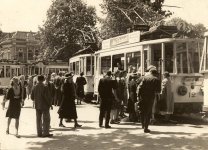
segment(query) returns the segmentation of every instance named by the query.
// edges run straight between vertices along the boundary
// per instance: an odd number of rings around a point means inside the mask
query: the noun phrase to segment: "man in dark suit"
[[[111,126],[109,126],[110,115],[112,103],[114,98],[117,100],[117,97],[114,91],[116,88],[117,87],[116,80],[112,80],[111,75],[112,77],[112,75],[111,71],[108,71],[105,77],[101,79],[100,80],[98,87],[98,91],[101,99],[100,106],[99,124],[100,127],[102,127],[104,115],[105,117],[105,128],[111,128]]]
[[[157,72],[156,67],[152,67],[148,70],[150,71],[144,76],[139,79],[140,84],[138,86],[138,96],[140,109],[141,117],[142,128],[144,128],[144,132],[147,133],[151,132],[150,131],[148,128],[150,121],[150,120],[152,113],[152,109],[156,93],[160,93],[160,82],[158,78],[157,77]]]
[[[51,96],[48,89],[47,88],[43,83],[44,79],[44,76],[40,75],[37,77],[38,81],[37,85],[33,88],[31,96],[31,98],[35,103],[36,115],[37,133],[38,137],[49,137],[53,136],[53,134],[49,134],[50,120],[50,114],[49,110],[51,106]]]

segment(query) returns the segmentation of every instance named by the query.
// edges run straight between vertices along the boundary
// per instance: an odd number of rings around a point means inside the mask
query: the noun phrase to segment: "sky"
[[[3,32],[26,31],[34,31],[32,32],[38,31],[38,27],[43,25],[43,24],[46,19],[46,13],[52,2],[52,0],[0,0],[0,28]],[[182,8],[168,7],[164,7],[164,9],[168,9],[175,13],[173,15],[172,17],[180,17],[188,22],[192,23],[193,24],[201,23],[205,25],[208,29],[208,0],[165,0],[165,5],[176,6],[180,7]],[[101,0],[82,0],[85,2],[89,5],[95,6],[97,10],[98,15],[100,16],[102,15],[100,11],[101,10],[99,4],[103,1]]]

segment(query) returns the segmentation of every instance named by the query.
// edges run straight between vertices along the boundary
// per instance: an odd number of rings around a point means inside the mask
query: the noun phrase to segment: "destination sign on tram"
[[[138,42],[140,42],[140,31],[136,31],[136,32],[129,33],[124,35],[119,36],[105,40],[103,40],[102,45],[102,49],[105,49],[120,45],[124,44],[128,44]]]

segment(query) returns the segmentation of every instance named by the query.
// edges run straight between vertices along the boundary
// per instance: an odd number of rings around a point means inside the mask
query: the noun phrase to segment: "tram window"
[[[187,54],[186,47],[186,43],[177,43],[176,46],[176,51],[177,55],[176,53],[177,61],[177,67],[178,73],[188,73],[188,69]]]
[[[133,52],[131,53],[127,53],[126,56],[126,64],[127,66],[126,67],[128,68],[128,72],[131,73],[132,73],[133,70],[131,69],[135,68],[138,72],[138,70],[141,65],[141,52]]]
[[[188,50],[189,54],[188,56],[190,64],[190,73],[198,73],[199,71],[199,52],[197,46],[197,42],[191,42],[193,43],[188,43]]]
[[[91,75],[91,57],[86,57],[86,75]]]
[[[119,55],[114,55],[113,58],[112,62],[113,60],[113,64],[112,68],[113,70],[111,71],[116,72],[118,70],[124,70],[124,61],[123,57],[124,59],[124,54],[117,54]]]
[[[158,68],[159,71],[161,67],[160,67],[161,53],[161,44],[154,44],[152,45],[151,46],[151,59],[150,63]]]
[[[73,62],[73,70],[72,70],[75,74],[75,62]]]
[[[82,57],[80,60],[80,72],[84,72],[84,67],[85,69],[84,64],[84,59]]]
[[[3,65],[0,69],[0,78],[4,78],[4,67]]]
[[[147,56],[148,53],[147,52],[149,51],[145,50],[144,51],[144,70],[146,70],[148,65],[148,54]]]
[[[92,57],[92,75],[94,75],[94,57]]]
[[[104,56],[106,57],[101,57],[101,74],[106,74],[108,70],[109,71],[111,68],[111,56]]]
[[[70,63],[70,72],[74,71],[73,70],[73,63]]]
[[[79,61],[78,61],[74,64],[76,65],[75,70],[75,74],[78,75],[79,75]]]
[[[174,56],[173,51],[173,43],[165,43],[165,59],[164,57],[165,65],[165,71],[168,71],[169,73],[173,73],[173,66],[174,62],[173,64],[174,59],[173,61],[173,54]]]
[[[10,77],[10,66],[6,66],[6,77]]]

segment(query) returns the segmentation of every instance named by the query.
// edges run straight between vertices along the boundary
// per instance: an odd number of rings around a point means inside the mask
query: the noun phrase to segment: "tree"
[[[47,19],[45,23],[44,24],[43,28],[40,28],[41,38],[43,42],[43,48],[46,50],[45,55],[49,55],[52,56],[56,55],[59,51],[59,49],[63,49],[64,47],[68,47],[69,49],[68,50],[72,52],[71,54],[76,50],[73,50],[77,47],[74,45],[81,45],[82,48],[86,42],[97,42],[97,39],[95,35],[97,31],[95,27],[97,19],[97,18],[94,7],[89,7],[81,0],[54,0],[47,13]]]
[[[162,9],[162,5],[164,1],[165,0],[154,0],[156,1],[150,0],[103,0],[103,4],[101,6],[103,10],[103,13],[106,14],[106,18],[100,21],[102,25],[101,29],[101,33],[103,38],[108,38],[114,36],[115,36],[126,33],[128,28],[133,28],[134,25],[141,24],[145,24],[151,26],[157,25],[164,21],[163,20],[163,19],[171,15],[171,11],[163,11]]]
[[[165,23],[167,25],[169,25],[178,26],[179,30],[179,33],[178,31],[177,36],[185,36],[191,38],[203,38],[204,34],[207,30],[205,26],[202,24],[201,23],[193,25],[194,24],[189,23],[186,21],[178,17],[174,18],[173,18]]]

